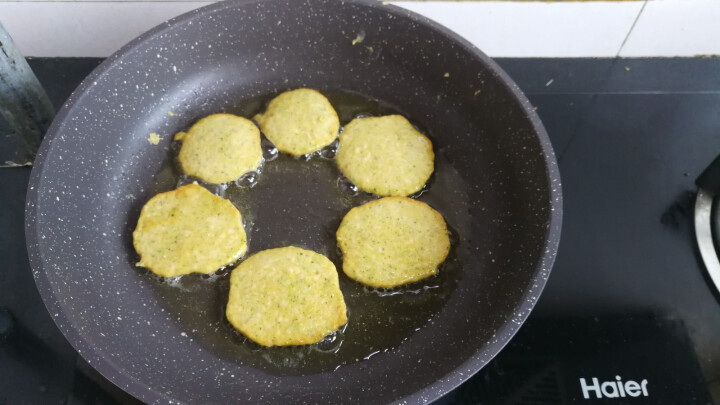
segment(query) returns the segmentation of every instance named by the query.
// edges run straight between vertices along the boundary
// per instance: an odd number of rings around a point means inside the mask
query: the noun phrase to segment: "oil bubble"
[[[325,353],[337,353],[340,349],[343,343],[345,338],[344,333],[347,327],[347,323],[343,327],[327,336],[323,340],[311,346],[314,351]]]
[[[217,184],[207,184],[203,183],[202,185],[207,189],[214,194],[223,198],[225,198],[225,193],[228,187],[227,183]]]
[[[330,160],[334,159],[337,153],[339,142],[337,139],[334,142],[317,152],[319,156],[324,159]]]
[[[338,179],[337,184],[339,189],[342,193],[353,197],[359,195],[359,189],[348,179],[343,176]]]
[[[421,285],[416,283],[406,285],[389,288],[382,288],[367,286],[363,286],[363,290],[365,293],[374,294],[380,297],[389,297],[401,295],[417,295],[430,290],[440,288],[440,285],[431,284]],[[419,283],[426,281],[422,280]]]
[[[245,174],[235,181],[234,184],[242,188],[252,188],[257,185],[259,177],[259,172],[253,171]]]
[[[183,284],[183,277],[182,275],[180,276],[164,278],[161,279],[161,283],[174,288],[177,288],[183,291],[189,291]]]
[[[420,198],[423,195],[428,192],[429,188],[428,183],[426,183],[420,190],[410,195],[409,198],[416,199]]]
[[[273,161],[278,157],[279,153],[278,149],[274,145],[269,139],[263,137],[261,141],[261,145],[263,157],[264,161]]]

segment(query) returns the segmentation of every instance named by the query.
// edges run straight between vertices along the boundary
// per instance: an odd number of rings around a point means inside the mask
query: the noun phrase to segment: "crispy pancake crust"
[[[361,283],[374,287],[389,288],[417,281],[436,274],[438,267],[447,257],[450,247],[450,242],[447,227],[442,215],[425,203],[405,197],[385,197],[351,209],[343,219],[336,233],[338,243],[343,255],[343,270],[347,276]]]
[[[322,94],[315,90],[303,88],[285,92],[272,99],[265,112],[254,117],[264,134],[275,146],[278,150],[295,156],[299,156],[315,152],[330,144],[336,139],[340,125],[338,116],[331,104]]]
[[[235,328],[253,341],[264,346],[282,346],[311,344],[318,342],[347,322],[346,308],[343,296],[339,286],[338,275],[333,263],[324,256],[315,252],[294,247],[285,247],[261,251],[245,260],[232,271],[230,283],[230,291],[226,314],[229,321]]]
[[[136,265],[146,267],[155,274],[165,277],[172,277],[192,273],[213,273],[221,267],[231,264],[244,254],[247,248],[245,231],[243,227],[241,214],[229,201],[215,195],[196,184],[189,184],[169,192],[161,193],[151,198],[142,209],[133,237],[133,244],[140,257],[140,261]]]
[[[340,137],[336,161],[342,173],[360,189],[381,196],[407,196],[420,190],[425,184],[434,170],[434,154],[431,141],[416,129],[400,114],[379,117],[357,118],[346,125]]]
[[[213,114],[198,121],[186,132],[180,132],[175,136],[175,140],[181,140],[182,144],[178,159],[182,170],[187,174],[198,178],[209,183],[218,184],[233,181],[245,174],[259,167],[262,161],[262,154],[260,132],[253,122],[244,118],[229,114]]]

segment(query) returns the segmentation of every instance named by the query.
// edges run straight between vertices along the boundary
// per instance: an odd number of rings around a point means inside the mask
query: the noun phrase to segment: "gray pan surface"
[[[531,105],[510,78],[487,56],[447,29],[405,10],[375,1],[272,0],[221,2],[189,13],[151,30],[109,58],[80,85],[57,116],[44,141],[34,167],[27,200],[27,240],[32,267],[39,290],[55,322],[81,355],[109,380],[141,400],[152,403],[306,402],[310,403],[430,402],[473,375],[498,353],[519,328],[535,304],[550,273],[559,239],[562,207],[559,176],[549,139]],[[340,274],[350,319],[347,329],[330,341],[311,347],[267,350],[248,343],[227,324],[222,312],[227,293],[227,269],[212,277],[188,276],[168,283],[133,265],[138,260],[131,239],[141,206],[153,195],[192,180],[182,177],[173,163],[172,135],[205,115],[224,111],[252,117],[276,93],[298,87],[312,87],[324,92],[337,108],[343,125],[359,114],[403,113],[434,141],[437,169],[425,192],[418,197],[443,213],[452,232],[453,251],[436,278],[391,291],[368,290]],[[338,184],[339,173],[329,153],[303,160],[282,156],[266,162],[255,186],[209,187],[232,201],[245,215],[250,253],[291,243],[328,255],[340,270],[342,261],[333,241],[337,224],[350,207],[375,198],[364,193],[352,194]],[[147,141],[150,132],[162,136],[158,146]]]

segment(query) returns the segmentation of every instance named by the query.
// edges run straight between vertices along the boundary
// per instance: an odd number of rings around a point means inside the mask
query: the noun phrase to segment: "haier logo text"
[[[616,376],[616,381],[610,381],[600,382],[598,378],[592,378],[590,383],[584,378],[580,378],[580,385],[585,399],[590,399],[592,394],[596,398],[613,398],[636,397],[643,396],[648,398],[648,382],[646,378],[639,382],[631,380],[623,382],[620,376]]]

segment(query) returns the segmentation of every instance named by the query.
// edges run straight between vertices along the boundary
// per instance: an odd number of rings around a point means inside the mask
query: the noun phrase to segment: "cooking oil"
[[[352,208],[379,197],[361,191],[342,175],[334,163],[337,141],[318,152],[298,158],[281,153],[263,136],[262,144],[264,161],[260,169],[226,185],[209,185],[198,181],[201,185],[231,201],[242,212],[248,236],[248,251],[245,257],[265,249],[291,245],[316,251],[328,257],[338,269],[340,284],[348,309],[348,324],[315,345],[265,348],[254,343],[232,328],[224,314],[229,291],[229,275],[233,266],[229,266],[210,276],[193,274],[161,281],[147,271],[141,270],[156,293],[165,312],[192,338],[206,349],[225,359],[261,369],[273,375],[302,375],[333,370],[392,350],[407,341],[441,311],[459,282],[460,270],[465,257],[464,228],[469,222],[467,193],[463,180],[442,153],[442,145],[435,144],[435,172],[425,188],[411,197],[428,203],[444,215],[450,229],[452,246],[450,254],[437,275],[413,284],[389,289],[368,288],[350,279],[342,271],[342,258],[335,239],[335,232],[345,214]],[[337,111],[342,126],[357,117],[402,114],[401,110],[375,99],[344,91],[323,91]],[[156,177],[152,192],[157,193],[196,180],[183,175],[177,164],[178,145],[170,148],[166,162]],[[244,101],[224,111],[251,118],[263,110],[273,95]],[[405,116],[434,142],[433,135]]]

